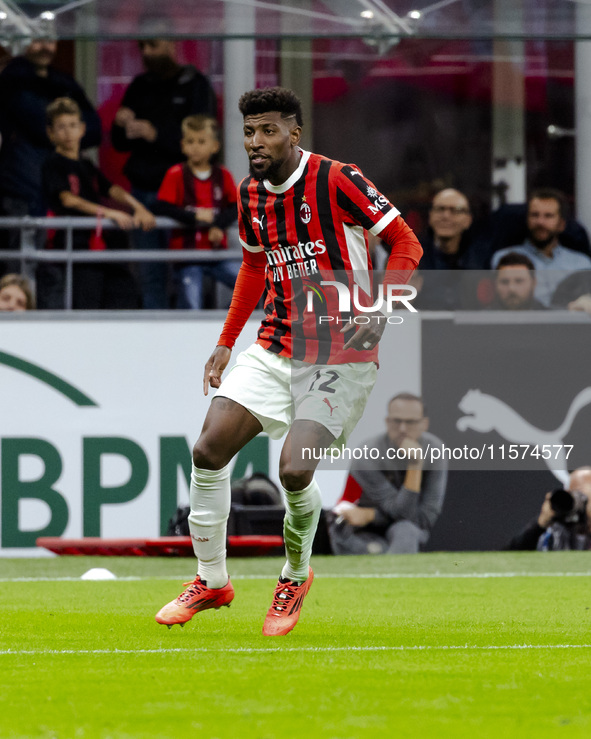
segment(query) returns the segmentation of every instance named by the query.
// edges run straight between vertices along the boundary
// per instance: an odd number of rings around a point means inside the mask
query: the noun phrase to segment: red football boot
[[[306,596],[313,582],[314,574],[310,566],[308,577],[301,585],[288,580],[284,581],[280,578],[274,592],[273,601],[265,620],[262,633],[266,636],[286,635],[294,628],[298,621],[305,596]]]
[[[213,608],[218,609],[223,606],[229,607],[234,597],[234,590],[230,580],[223,588],[213,589],[207,587],[207,583],[196,576],[195,581],[188,583],[184,583],[185,589],[177,598],[166,605],[156,614],[155,618],[158,623],[166,625],[170,628],[175,624],[183,625],[193,617],[198,612]]]

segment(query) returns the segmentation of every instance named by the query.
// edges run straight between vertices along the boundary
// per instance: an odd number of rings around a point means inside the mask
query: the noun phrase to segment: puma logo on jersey
[[[333,411],[337,409],[338,407],[339,406],[332,407],[327,397],[323,398],[323,402],[329,407],[330,411],[330,415],[332,418],[333,412]]]
[[[457,421],[456,426],[459,431],[473,430],[483,433],[495,431],[507,441],[520,444],[541,445],[554,445],[561,451],[546,461],[548,468],[564,485],[568,484],[569,476],[566,456],[564,450],[564,438],[568,433],[576,416],[582,408],[591,403],[591,386],[579,392],[572,401],[563,422],[557,429],[551,430],[539,429],[528,422],[509,406],[498,398],[484,393],[477,389],[468,391],[459,404],[460,410],[466,414]]]
[[[263,229],[264,227],[263,222],[265,215],[263,214],[260,219],[256,217],[253,217],[253,222],[257,223],[258,224],[260,229]]]

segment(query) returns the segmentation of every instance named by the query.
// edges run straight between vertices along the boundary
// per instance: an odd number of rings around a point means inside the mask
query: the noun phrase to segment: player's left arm
[[[368,180],[354,167],[347,165],[339,172],[337,188],[337,201],[343,213],[344,219],[361,226],[367,231],[383,240],[390,249],[390,255],[386,267],[385,284],[406,284],[417,267],[422,255],[422,248],[417,238],[393,204]],[[360,326],[353,336],[345,345],[344,349],[353,348],[358,350],[371,349],[379,342],[385,327],[384,315],[376,313],[376,320]]]
[[[423,252],[421,245],[415,234],[400,215],[399,215],[379,233],[379,238],[390,248],[390,254],[386,266],[386,272],[384,279],[384,284],[406,284],[417,267]]]
[[[397,208],[389,201],[387,197],[379,192],[373,183],[362,175],[360,171],[350,165],[345,165],[339,172],[337,182],[337,202],[342,212],[344,221],[359,225],[371,234],[384,242],[390,248],[390,255],[387,265],[387,271],[399,272],[416,269],[422,255],[422,248],[415,234],[405,222]]]
[[[391,250],[383,280],[383,285],[405,285],[409,281],[413,271],[417,268],[422,252],[422,248],[414,233],[408,226],[399,214],[379,234],[381,239],[390,246]],[[375,311],[375,320],[367,324],[361,325],[344,347],[345,349],[352,348],[359,350],[372,349],[380,340],[387,324],[381,311]],[[407,291],[413,288],[402,288],[400,293]],[[410,298],[409,294],[403,297]]]

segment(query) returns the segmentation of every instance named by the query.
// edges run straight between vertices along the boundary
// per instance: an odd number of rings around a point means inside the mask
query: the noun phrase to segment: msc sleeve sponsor
[[[337,189],[338,187],[337,201],[340,207],[351,217],[353,221],[372,233],[377,234],[382,230],[400,213],[390,202],[387,197],[380,193],[372,182],[363,176],[361,172],[351,165],[344,165],[338,175]]]

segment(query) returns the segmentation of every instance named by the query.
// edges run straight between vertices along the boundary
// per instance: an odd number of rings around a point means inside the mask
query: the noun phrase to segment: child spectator
[[[33,310],[35,307],[35,300],[31,286],[27,278],[18,274],[8,274],[0,279],[0,311],[20,311]]]
[[[155,226],[154,216],[138,201],[118,185],[113,185],[90,160],[80,156],[80,144],[86,130],[78,104],[70,98],[55,99],[47,108],[48,135],[55,148],[55,152],[47,157],[42,170],[43,189],[52,215],[67,216],[91,215],[97,218],[96,231],[75,230],[73,234],[73,249],[80,250],[114,248],[126,248],[117,231],[101,231],[102,217],[112,219],[121,229],[128,230],[138,227],[148,231]],[[73,307],[80,309],[98,309],[103,308],[120,309],[137,307],[137,297],[133,279],[126,265],[102,263],[75,264],[73,275]],[[38,298],[41,308],[63,308],[64,267],[42,264],[38,269]],[[133,216],[122,210],[100,205],[106,197],[133,210]],[[60,230],[50,241],[49,246],[64,249],[64,232]]]
[[[155,212],[173,218],[195,228],[174,231],[169,244],[170,249],[227,249],[226,228],[237,219],[237,194],[234,179],[227,169],[212,162],[220,149],[218,125],[215,119],[206,115],[193,115],[185,118],[182,123],[182,150],[187,159],[186,163],[175,165],[167,171],[159,191]],[[233,288],[241,263],[239,259],[202,262],[192,264],[180,263],[175,266],[175,280],[177,284],[177,307],[191,309],[203,308],[203,279],[206,275]]]

